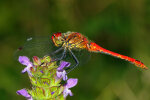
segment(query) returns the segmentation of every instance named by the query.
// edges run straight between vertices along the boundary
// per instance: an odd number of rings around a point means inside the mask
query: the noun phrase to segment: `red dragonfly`
[[[95,43],[90,41],[91,40],[88,40],[85,36],[80,33],[76,32],[72,32],[62,33],[61,32],[53,34],[52,39],[53,42],[56,47],[60,47],[59,49],[54,52],[55,53],[60,52],[58,51],[64,50],[62,55],[63,56],[59,58],[56,60],[61,60],[66,57],[66,51],[69,51],[73,57],[76,63],[77,64],[73,65],[68,73],[76,67],[79,63],[78,59],[77,58],[72,51],[74,49],[80,49],[78,50],[84,49],[88,50],[90,52],[102,53],[110,55],[118,58],[123,59],[130,62],[138,67],[145,69],[148,69],[141,61],[134,59],[130,57],[119,54],[108,50],[103,48]]]

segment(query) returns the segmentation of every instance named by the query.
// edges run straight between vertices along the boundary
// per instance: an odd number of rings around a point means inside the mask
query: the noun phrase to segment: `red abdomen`
[[[107,54],[118,58],[123,59],[132,63],[138,67],[140,67],[144,69],[148,69],[142,62],[127,56],[122,55],[108,50],[101,47],[95,43],[91,42],[89,45],[89,46],[88,50],[92,52],[98,52]]]

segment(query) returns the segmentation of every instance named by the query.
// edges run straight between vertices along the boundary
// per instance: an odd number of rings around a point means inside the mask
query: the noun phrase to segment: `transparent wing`
[[[26,56],[30,58],[32,58],[34,56],[42,57],[46,55],[49,55],[54,57],[54,59],[56,55],[52,54],[54,55],[51,55],[52,53],[53,52],[58,49],[58,48],[54,46],[50,37],[32,37],[28,38],[25,42],[25,44],[21,47],[19,47],[16,51],[14,55],[15,59],[18,59],[19,56]]]
[[[58,58],[60,58],[63,54],[63,49],[57,53],[53,53],[61,47],[56,47],[53,43],[50,36],[47,37],[31,37],[26,40],[24,45],[23,46],[18,48],[15,53],[14,56],[16,60],[17,60],[19,56],[26,56],[30,58],[31,60],[33,56],[44,57],[42,56],[48,55],[52,57],[53,59]],[[79,61],[79,65],[81,65],[85,63],[89,60],[90,56],[90,53],[86,50],[81,50],[83,49],[79,50],[78,49],[76,50],[72,50],[72,51]],[[72,66],[74,63],[75,65],[75,61],[72,56],[70,52],[68,50],[66,53],[66,57],[62,60],[70,62]]]

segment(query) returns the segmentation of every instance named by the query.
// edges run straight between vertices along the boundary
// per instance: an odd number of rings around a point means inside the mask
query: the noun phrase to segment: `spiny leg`
[[[49,56],[54,57],[56,54],[57,53],[64,49],[62,46],[61,48],[60,48],[56,50],[51,53],[50,53],[47,55],[45,56]],[[54,61],[55,61],[55,60],[54,59]]]
[[[75,64],[72,66],[66,69],[66,70],[70,69],[67,73],[67,74],[71,72],[72,70],[78,66],[79,62],[75,55],[74,54],[71,50],[69,50],[71,54],[72,55],[74,60],[75,60],[76,64]]]
[[[53,61],[59,61],[66,57],[66,49],[64,49],[62,56],[59,58],[57,58]],[[60,51],[59,49],[58,53]]]
[[[61,51],[62,49],[63,51],[63,47],[60,48],[51,53],[53,55]]]

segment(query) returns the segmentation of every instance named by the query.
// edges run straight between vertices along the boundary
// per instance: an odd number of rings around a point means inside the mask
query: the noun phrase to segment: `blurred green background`
[[[150,59],[150,15],[150,0],[82,0],[16,0],[0,0],[0,100],[26,100],[21,96],[16,95],[16,91],[23,88],[30,88],[30,83],[27,74],[22,75],[21,70],[23,69],[22,65],[18,62],[14,60],[13,55],[16,49],[25,42],[25,39],[29,36],[48,36],[54,32],[59,32],[74,31],[83,33],[87,37],[103,47],[116,52],[138,59],[142,61],[148,66],[150,65],[149,59]],[[127,62],[110,56],[96,53],[96,54],[93,53],[91,58],[86,64],[82,66],[77,68],[68,75],[71,77],[80,79],[77,86],[71,89],[75,96],[66,98],[69,100],[150,100],[150,70],[142,70]]]

